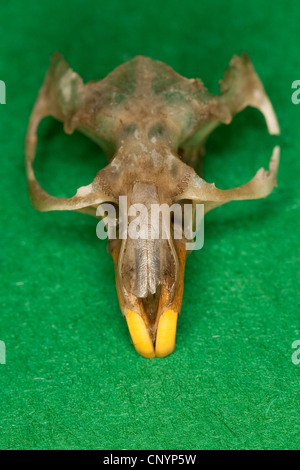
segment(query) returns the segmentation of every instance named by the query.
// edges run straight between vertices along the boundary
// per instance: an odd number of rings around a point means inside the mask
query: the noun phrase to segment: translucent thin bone
[[[78,210],[84,212],[90,213],[94,215],[94,208],[89,206],[97,205],[104,201],[113,200],[101,190],[99,173],[91,184],[79,188],[74,196],[70,198],[58,198],[51,195],[41,188],[35,176],[33,164],[35,159],[37,143],[37,132],[39,124],[44,117],[48,116],[52,116],[65,123],[65,128],[68,128],[68,123],[74,114],[81,102],[81,96],[84,86],[81,79],[68,65],[59,54],[55,54],[52,59],[51,64],[47,73],[43,84],[39,93],[30,118],[26,140],[26,167],[27,181],[31,200],[34,207],[38,210],[42,211],[65,210]]]
[[[277,184],[277,174],[280,156],[280,149],[277,145],[273,150],[269,165],[269,170],[267,171],[262,168],[259,169],[254,177],[247,183],[241,186],[232,189],[224,190],[217,188],[214,183],[210,184],[205,181],[197,175],[195,175],[193,181],[191,181],[187,189],[181,196],[181,197],[192,200],[199,203],[204,203],[206,212],[225,203],[232,201],[263,198],[269,195]]]

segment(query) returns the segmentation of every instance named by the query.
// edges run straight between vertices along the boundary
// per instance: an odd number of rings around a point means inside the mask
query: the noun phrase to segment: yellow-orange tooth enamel
[[[174,351],[175,345],[176,332],[178,313],[173,310],[166,310],[161,316],[159,320],[156,337],[156,341],[155,352],[156,357],[164,357],[170,354]]]
[[[144,321],[141,316],[137,313],[131,310],[127,309],[126,319],[129,331],[134,345],[137,352],[141,355],[147,358],[151,358],[155,357],[154,347],[148,332]]]

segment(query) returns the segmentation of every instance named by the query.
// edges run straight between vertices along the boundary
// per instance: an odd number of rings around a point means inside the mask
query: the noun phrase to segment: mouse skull
[[[51,63],[31,114],[26,141],[26,167],[29,192],[33,206],[40,211],[65,210],[79,211],[95,216],[102,204],[109,203],[118,208],[120,197],[126,197],[130,208],[140,204],[151,212],[151,207],[164,204],[168,207],[188,201],[191,205],[203,204],[205,213],[229,201],[262,198],[268,196],[276,184],[276,177],[279,160],[279,147],[274,148],[268,171],[260,169],[248,183],[233,189],[223,190],[207,182],[196,173],[193,167],[203,154],[205,141],[210,133],[220,124],[229,124],[235,114],[250,106],[259,109],[264,115],[270,134],[279,134],[279,126],[272,106],[248,56],[233,57],[220,85],[220,95],[213,96],[205,87],[200,79],[185,79],[164,63],[141,56],[136,57],[120,66],[102,80],[84,83],[59,54],[54,54]],[[109,250],[114,261],[117,291],[121,310],[126,320],[133,343],[138,353],[149,358],[166,356],[174,351],[177,320],[182,302],[185,262],[188,251],[184,232],[180,238],[174,238],[174,224],[170,221],[172,229],[168,238],[159,237],[155,239],[147,234],[143,239],[125,238],[109,239]],[[36,179],[33,166],[36,150],[38,125],[43,118],[50,115],[62,122],[66,133],[70,134],[77,129],[93,140],[104,150],[108,160],[107,166],[99,171],[90,184],[79,188],[72,198],[55,198],[43,190]],[[141,224],[145,228],[149,227],[149,218]],[[128,222],[133,218],[127,212]]]

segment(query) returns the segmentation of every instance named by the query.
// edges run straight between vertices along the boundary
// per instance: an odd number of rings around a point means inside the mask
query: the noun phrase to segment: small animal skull
[[[270,134],[279,134],[279,127],[273,108],[247,54],[233,57],[220,85],[221,93],[216,96],[210,94],[200,79],[188,79],[181,76],[164,63],[141,56],[136,57],[120,66],[102,80],[84,83],[59,54],[54,54],[30,118],[26,142],[26,166],[28,186],[33,206],[40,211],[61,210],[72,210],[86,213],[96,216],[97,209],[102,203],[109,202],[117,206],[120,196],[126,196],[131,204],[172,204],[185,201],[204,204],[205,213],[216,207],[233,200],[256,199],[268,196],[275,185],[279,158],[279,147],[274,148],[268,172],[261,168],[247,184],[228,190],[222,190],[202,179],[192,167],[202,157],[206,138],[221,123],[229,124],[235,114],[250,106],[257,108],[263,113]],[[114,261],[117,291],[121,310],[126,319],[133,343],[138,353],[149,358],[166,356],[174,351],[177,319],[181,309],[185,263],[187,252],[185,239],[175,239],[173,235],[166,239],[121,239],[109,240],[109,249]],[[108,157],[108,165],[98,172],[94,180],[87,186],[79,188],[72,198],[56,198],[45,192],[36,181],[33,166],[37,142],[37,129],[41,120],[49,115],[64,123],[64,131],[69,134],[79,130],[100,145]]]

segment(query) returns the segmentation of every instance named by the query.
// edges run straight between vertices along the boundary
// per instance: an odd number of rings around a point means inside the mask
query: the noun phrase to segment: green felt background
[[[291,82],[300,78],[300,2],[195,0],[142,2],[136,1],[14,1],[0,5],[0,78],[6,82],[8,104],[0,106],[1,192],[1,307],[0,338],[7,346],[7,365],[0,365],[0,449],[299,449],[299,366],[292,363],[292,343],[300,338],[297,296],[299,288],[298,266],[299,207],[300,107],[291,103]],[[188,258],[182,314],[179,320],[176,352],[165,359],[148,360],[138,356],[132,346],[125,322],[120,313],[114,283],[113,263],[106,250],[106,243],[97,239],[95,233],[96,219],[77,213],[37,213],[30,205],[25,182],[23,156],[24,138],[31,109],[49,62],[50,53],[59,50],[85,81],[103,77],[121,63],[139,54],[162,60],[186,77],[201,77],[211,92],[218,93],[218,83],[233,53],[248,52],[274,104],[282,130],[281,137],[268,136],[263,118],[256,110],[248,109],[236,117],[230,127],[222,126],[209,138],[204,168],[206,179],[225,189],[244,183],[262,166],[266,167],[274,144],[280,143],[282,152],[278,189],[266,200],[233,203],[215,210],[206,217],[205,247]],[[37,168],[38,179],[48,191],[57,196],[72,196],[78,186],[88,184],[106,160],[95,144],[80,134],[65,135],[60,124],[48,119],[41,124]]]

